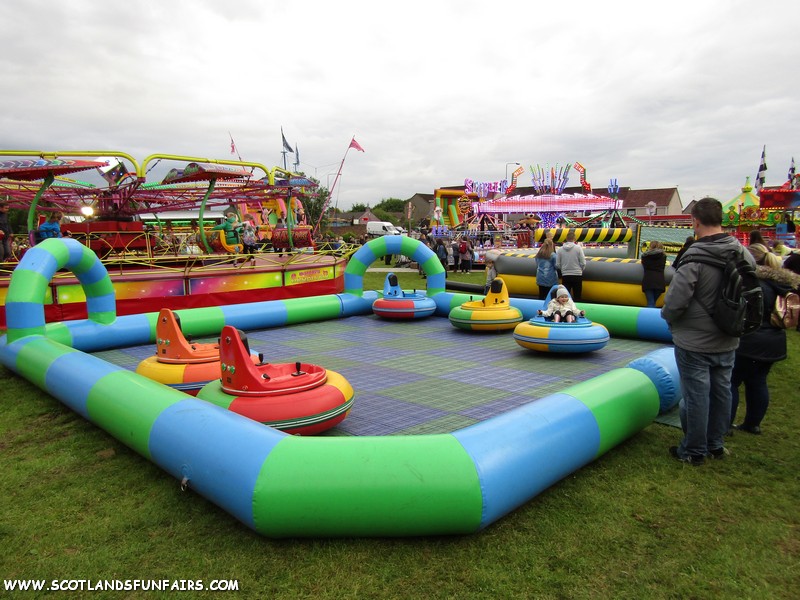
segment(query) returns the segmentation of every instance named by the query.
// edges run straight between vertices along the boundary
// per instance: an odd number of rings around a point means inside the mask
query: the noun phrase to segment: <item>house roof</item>
[[[667,207],[675,194],[677,188],[660,188],[654,189],[632,190],[629,187],[626,196],[619,195],[623,201],[625,208],[633,208],[646,207],[650,201],[654,202],[656,206]]]

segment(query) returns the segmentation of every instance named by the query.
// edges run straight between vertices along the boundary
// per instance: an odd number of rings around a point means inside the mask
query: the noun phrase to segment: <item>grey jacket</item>
[[[577,276],[582,275],[586,264],[585,256],[582,247],[572,242],[565,242],[562,247],[557,250],[556,255],[556,266],[562,275]]]
[[[721,331],[698,299],[702,298],[706,306],[713,307],[722,281],[722,270],[709,265],[693,262],[687,262],[691,255],[706,254],[721,258],[732,249],[737,247],[749,261],[755,265],[752,255],[732,236],[725,234],[717,234],[699,239],[684,254],[681,264],[674,274],[666,293],[661,314],[669,325],[675,345],[685,350],[702,353],[720,353],[735,350],[739,344],[739,338],[729,336]]]

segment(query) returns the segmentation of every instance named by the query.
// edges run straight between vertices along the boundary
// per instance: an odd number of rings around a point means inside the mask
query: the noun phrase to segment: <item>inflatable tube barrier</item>
[[[646,306],[646,299],[641,287],[643,271],[640,261],[636,259],[593,257],[587,256],[585,269],[583,274],[582,301],[586,302],[616,304],[630,306]],[[539,288],[535,281],[536,273],[535,250],[498,251],[494,261],[498,274],[505,280],[511,296],[539,297]],[[665,271],[667,287],[675,270],[669,265]]]
[[[94,266],[82,264],[77,242],[49,240],[27,252],[20,265],[22,276],[11,281],[9,334],[0,344],[0,361],[172,475],[256,531],[269,537],[392,536],[463,534],[481,530],[574,471],[597,458],[651,423],[660,408],[659,388],[644,371],[626,367],[609,372],[470,427],[442,435],[371,437],[303,437],[288,435],[210,403],[182,393],[68,346],[58,339],[96,347],[115,347],[153,334],[155,316],[141,315],[120,325],[121,319],[69,323],[45,332],[41,294],[30,297],[20,283],[64,267],[93,272]],[[183,329],[219,330],[226,320],[244,324],[281,324],[341,316],[364,307],[362,293],[247,305],[181,311]],[[97,318],[98,304],[89,312]]]

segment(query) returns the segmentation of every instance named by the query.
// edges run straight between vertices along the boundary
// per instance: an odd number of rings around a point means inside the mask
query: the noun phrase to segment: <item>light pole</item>
[[[508,167],[511,165],[516,165],[518,166],[522,163],[518,162],[508,162],[507,164],[506,162],[505,173],[505,181],[508,182]]]

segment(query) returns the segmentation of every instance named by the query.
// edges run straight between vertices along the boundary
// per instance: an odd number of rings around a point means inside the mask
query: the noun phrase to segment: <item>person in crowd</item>
[[[456,254],[451,243],[444,243],[447,254],[447,262],[446,271],[451,270],[455,273],[455,269],[454,267],[456,259]]]
[[[38,229],[38,232],[41,239],[54,238],[58,238],[63,237],[60,228],[60,222],[63,216],[60,212],[51,212],[48,216],[45,222],[40,225]]]
[[[488,258],[485,260],[486,276],[486,280],[484,290],[484,295],[488,294],[492,282],[497,276],[497,272],[494,261]]]
[[[458,248],[460,269],[462,273],[470,273],[472,269],[473,255],[473,245],[468,237],[464,236],[459,242]]]
[[[763,317],[761,327],[754,332],[741,338],[735,357],[731,378],[731,394],[732,398],[731,423],[734,429],[753,434],[761,434],[761,424],[767,412],[770,399],[767,379],[774,363],[786,359],[787,355],[786,330],[771,325],[769,318],[777,296],[782,295],[800,286],[800,276],[782,268],[778,257],[773,254],[762,244],[752,244],[748,249],[757,263],[757,274],[763,297]],[[733,425],[739,404],[739,388],[744,384],[746,411],[743,421],[737,425]]]
[[[783,241],[777,240],[773,245],[771,251],[782,260],[791,252],[789,248],[787,248]]]
[[[643,270],[642,289],[645,295],[647,303],[647,307],[655,308],[657,300],[664,292],[666,288],[665,278],[666,256],[663,244],[659,241],[655,240],[650,243],[648,250],[641,255],[641,263]]]
[[[800,274],[800,250],[794,250],[787,255],[783,261],[783,267],[797,274]]]
[[[749,245],[758,244],[765,246],[767,246],[767,243],[764,238],[760,230],[752,230],[749,234]]]
[[[731,372],[740,338],[731,336],[719,329],[705,308],[717,298],[719,287],[722,283],[722,270],[711,265],[687,260],[694,254],[724,258],[733,250],[755,265],[752,255],[743,248],[737,239],[722,230],[722,205],[717,199],[706,197],[696,202],[691,211],[692,223],[697,239],[685,252],[683,264],[675,271],[660,313],[671,330],[683,397],[680,403],[680,417],[684,436],[678,445],[669,448],[670,455],[675,459],[694,466],[703,464],[707,455],[716,458],[725,458],[724,438],[730,427],[731,403]]]
[[[245,215],[241,228],[240,234],[244,253],[249,254],[252,261],[256,258],[253,255],[259,250],[259,240],[256,226],[253,221],[254,217],[251,215]]]
[[[435,241],[435,247],[434,251],[442,266],[445,272],[445,276],[447,277],[447,271],[448,267],[447,260],[448,257],[447,248],[444,241],[440,238]]]
[[[695,236],[688,236],[680,249],[671,265],[676,268],[679,266],[681,258],[689,247],[693,244],[695,240]]]
[[[556,254],[556,266],[561,275],[562,283],[570,293],[574,301],[580,301],[582,294],[582,280],[586,262],[583,248],[575,242],[575,234],[571,230],[567,235],[565,243],[558,250]]]
[[[13,257],[12,249],[11,247],[12,233],[8,218],[9,205],[4,201],[0,201],[0,262],[10,261]]]
[[[536,281],[539,291],[539,300],[546,300],[548,293],[552,287],[558,284],[558,274],[556,268],[556,255],[555,246],[552,238],[546,238],[540,247],[535,257],[536,263]]]
[[[546,310],[538,310],[537,314],[545,317],[545,319],[557,322],[565,322],[569,323],[574,322],[578,317],[585,316],[585,311],[579,310],[572,300],[567,290],[563,285],[559,285],[556,291],[555,296],[548,304]]]
[[[213,227],[213,230],[218,230],[224,232],[225,240],[228,245],[234,245],[239,242],[238,238],[237,229],[239,226],[238,218],[234,211],[227,212],[225,221]]]
[[[453,263],[452,272],[458,272],[460,269],[460,262],[459,243],[459,239],[453,239],[450,244],[453,257]]]

